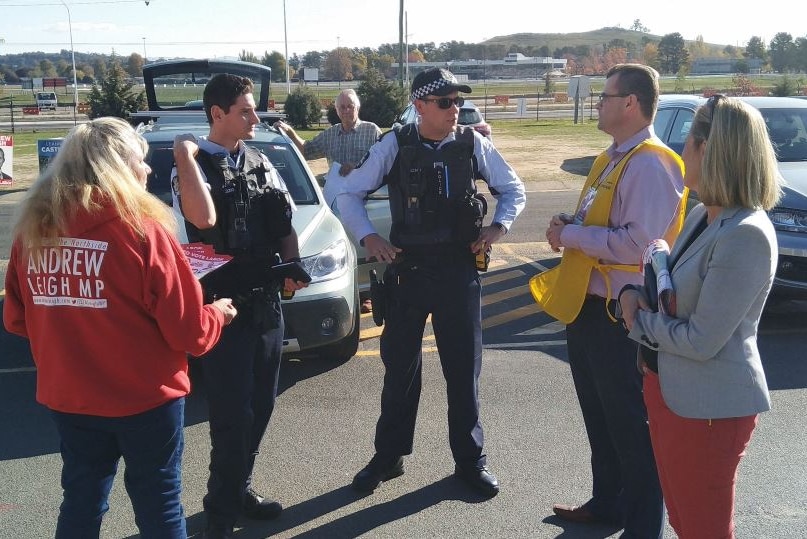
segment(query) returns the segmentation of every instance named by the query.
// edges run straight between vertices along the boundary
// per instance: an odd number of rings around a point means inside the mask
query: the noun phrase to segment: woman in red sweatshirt
[[[14,229],[15,238],[5,283],[4,322],[7,331],[28,338],[37,370],[37,400],[51,410],[61,440],[63,498],[55,537],[98,537],[102,518],[108,507],[108,496],[121,456],[126,464],[125,482],[142,536],[185,538],[185,519],[180,499],[183,440],[184,398],[190,390],[187,354],[202,355],[217,343],[222,329],[237,314],[228,298],[204,306],[202,290],[173,234],[176,224],[169,208],[145,190],[149,167],[144,161],[147,145],[123,119],[99,118],[71,130],[55,159],[28,191]]]

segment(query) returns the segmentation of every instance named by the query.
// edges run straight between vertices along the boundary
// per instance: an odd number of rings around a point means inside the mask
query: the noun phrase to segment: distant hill
[[[606,27],[600,29],[586,32],[570,33],[520,33],[503,36],[497,36],[482,42],[487,45],[501,45],[507,47],[515,46],[524,48],[529,47],[539,48],[545,46],[551,51],[568,47],[575,47],[583,45],[592,46],[607,44],[614,40],[622,40],[628,43],[633,43],[640,47],[647,41],[659,42],[663,36],[614,27]],[[707,47],[722,51],[725,45],[705,43]]]

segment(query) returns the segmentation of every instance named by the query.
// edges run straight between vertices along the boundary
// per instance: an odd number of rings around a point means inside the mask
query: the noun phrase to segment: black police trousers
[[[242,509],[246,489],[250,484],[254,465],[262,438],[266,430],[275,405],[280,368],[284,326],[277,302],[263,304],[263,308],[276,310],[275,314],[281,316],[278,328],[268,330],[256,323],[256,313],[251,313],[237,316],[232,323],[224,328],[219,343],[210,351],[200,358],[208,403],[211,446],[210,474],[207,493],[202,502],[209,522],[229,526],[234,525]]]
[[[427,317],[431,313],[433,328],[447,390],[449,433],[450,448],[456,463],[463,466],[485,465],[486,459],[483,450],[483,431],[479,418],[478,385],[482,356],[481,321],[481,284],[471,256],[463,259],[428,259],[424,262],[407,260],[388,266],[384,279],[388,300],[385,325],[380,340],[380,350],[385,372],[381,401],[381,413],[377,424],[375,440],[376,453],[386,457],[411,454],[422,381],[422,340]]]

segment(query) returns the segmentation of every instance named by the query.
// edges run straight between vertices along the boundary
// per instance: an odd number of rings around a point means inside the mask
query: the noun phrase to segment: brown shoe
[[[370,298],[364,300],[361,304],[360,308],[360,312],[365,314],[367,313],[371,313],[372,311],[372,302]]]
[[[572,522],[587,524],[599,522],[601,521],[593,514],[584,506],[576,506],[570,505],[556,504],[552,506],[554,514],[564,520]]]

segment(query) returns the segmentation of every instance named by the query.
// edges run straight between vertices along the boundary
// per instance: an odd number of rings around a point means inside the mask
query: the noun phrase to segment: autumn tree
[[[659,65],[658,44],[654,42],[649,42],[644,45],[642,52],[643,60],[645,64],[654,68],[657,70],[659,69]]]
[[[128,57],[126,67],[126,71],[133,77],[139,77],[143,75],[143,68],[145,61],[143,57],[139,54],[135,52]]]
[[[424,62],[425,58],[422,52],[416,48],[414,49],[410,49],[408,56],[408,62]]]
[[[351,73],[353,79],[363,79],[368,68],[368,63],[367,58],[362,52],[354,51],[351,55],[350,62],[351,60]]]
[[[697,35],[695,40],[689,44],[688,50],[690,59],[693,60],[700,58],[704,58],[710,56],[710,52],[704,41],[703,35]]]
[[[324,63],[325,76],[335,80],[352,80],[352,68],[350,50],[342,46],[331,51],[327,56]]]

